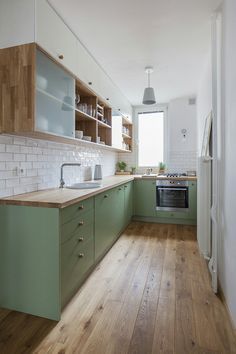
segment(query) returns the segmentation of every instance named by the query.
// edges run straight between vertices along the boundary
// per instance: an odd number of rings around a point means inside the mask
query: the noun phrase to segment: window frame
[[[157,166],[143,166],[139,165],[139,153],[138,138],[139,132],[138,115],[143,113],[162,112],[164,113],[164,142],[163,151],[164,163],[167,164],[168,148],[168,138],[167,134],[168,130],[168,116],[167,112],[168,110],[168,106],[166,105],[154,105],[149,107],[143,106],[136,106],[134,109],[134,134],[135,142],[134,140],[135,150],[135,159],[136,165],[138,169],[155,168],[159,167]]]

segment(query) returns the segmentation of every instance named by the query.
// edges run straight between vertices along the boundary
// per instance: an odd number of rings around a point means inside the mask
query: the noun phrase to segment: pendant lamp
[[[150,88],[150,75],[153,71],[153,68],[149,66],[145,68],[145,72],[147,73],[148,77],[148,87],[145,88],[143,98],[143,104],[146,105],[151,105],[156,103],[155,95],[154,90],[151,86]]]

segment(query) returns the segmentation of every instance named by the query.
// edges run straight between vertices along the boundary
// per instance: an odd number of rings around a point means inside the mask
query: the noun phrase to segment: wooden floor
[[[220,299],[212,293],[207,270],[204,260],[200,256],[197,248],[195,227],[176,225],[152,224],[133,222],[98,266],[64,311],[59,323],[7,310],[0,310],[0,354],[23,353],[73,353],[86,354],[90,353],[103,354],[118,353],[116,354],[135,353],[145,354],[154,353],[177,353],[181,354],[202,353],[236,353],[236,344],[233,330],[225,308]]]

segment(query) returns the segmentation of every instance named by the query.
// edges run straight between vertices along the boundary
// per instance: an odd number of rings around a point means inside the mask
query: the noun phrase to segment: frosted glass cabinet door
[[[37,49],[36,60],[36,130],[51,133],[68,137],[74,137],[75,125],[75,111],[74,107],[75,97],[75,80],[65,71],[44,54]]]
[[[75,113],[74,109],[66,106],[63,110],[63,105],[61,102],[51,98],[44,93],[37,90],[36,97],[36,130],[39,131],[45,132],[67,137],[74,137],[75,125]]]

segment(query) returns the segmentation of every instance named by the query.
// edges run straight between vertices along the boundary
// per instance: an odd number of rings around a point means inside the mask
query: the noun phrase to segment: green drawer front
[[[184,219],[189,219],[190,213],[188,212],[173,212],[169,211],[171,212],[165,211],[156,211],[156,217],[163,218],[167,218]]]
[[[86,243],[82,244],[75,239],[73,239],[64,244],[61,249],[61,280],[62,308],[74,294],[79,287],[86,273],[94,263],[94,237],[90,237],[90,238]]]
[[[89,210],[93,209],[94,204],[94,200],[92,197],[74,205],[62,209],[61,220],[62,220],[62,224],[66,223],[71,220],[80,216],[85,212],[89,211]]]
[[[88,232],[93,232],[94,216],[94,210],[92,209],[85,213],[83,213],[76,218],[62,225],[61,230],[62,230],[61,235],[61,242],[63,243],[72,237],[75,233],[79,235],[83,235],[86,236]],[[88,231],[89,229],[89,225],[91,231]]]

